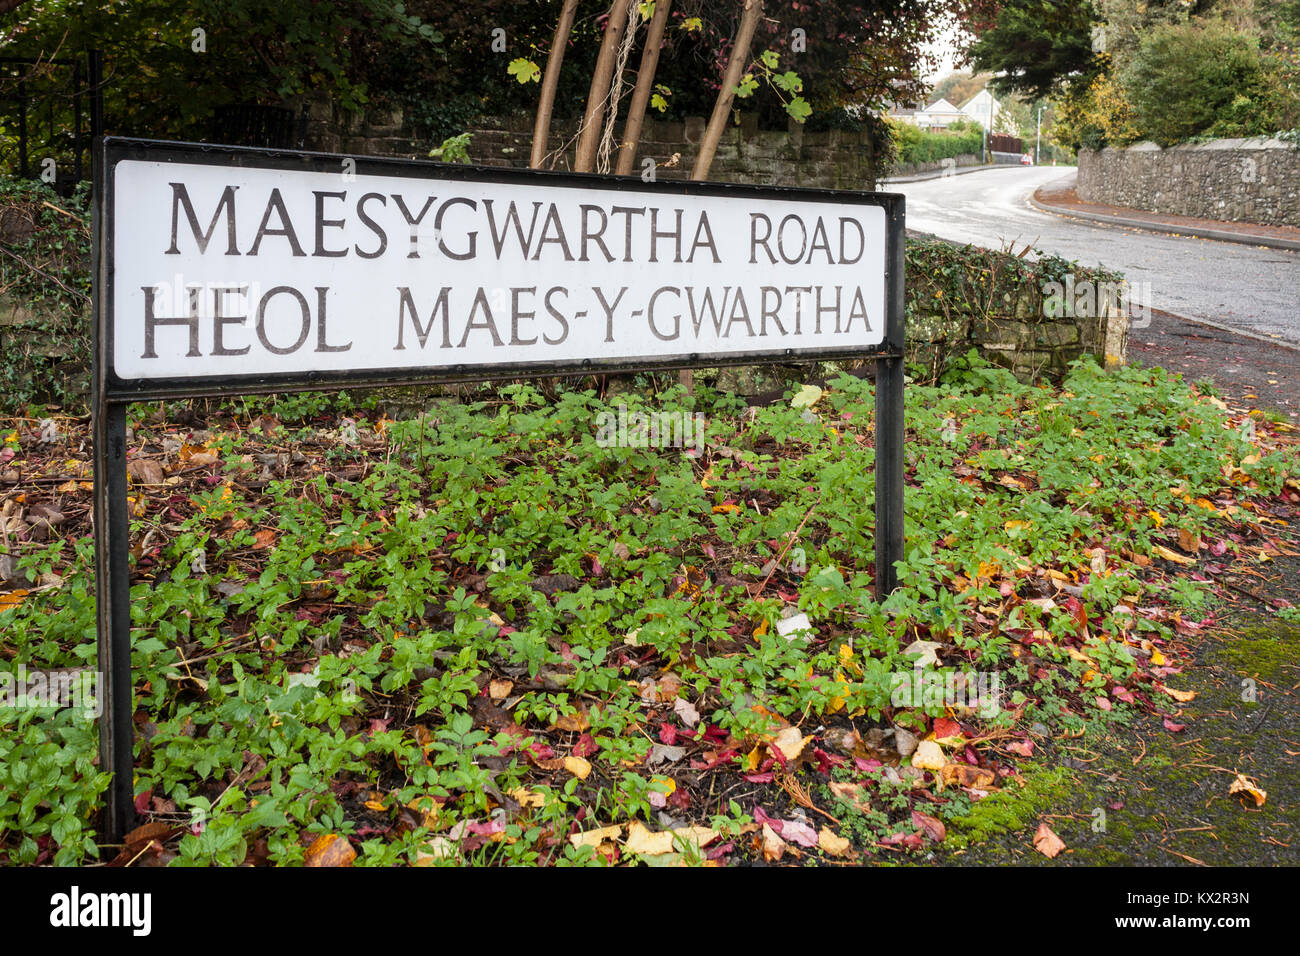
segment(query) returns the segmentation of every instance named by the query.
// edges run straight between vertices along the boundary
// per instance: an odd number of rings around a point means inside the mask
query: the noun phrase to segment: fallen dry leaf
[[[924,770],[942,771],[947,762],[940,747],[936,742],[929,740],[923,740],[918,745],[912,757],[912,766]]]
[[[946,836],[946,827],[941,821],[934,817],[917,810],[912,810],[912,822],[933,841],[937,843],[943,841]]]
[[[1162,545],[1156,544],[1153,548],[1154,552],[1163,559],[1181,565],[1191,565],[1195,564],[1195,560],[1189,557],[1180,554]]]
[[[768,824],[764,823],[761,828],[762,842],[762,851],[764,859],[769,862],[778,862],[783,856],[787,845]]]
[[[489,697],[495,701],[500,701],[506,699],[513,689],[514,685],[512,681],[507,679],[491,680],[488,686]]]
[[[858,784],[837,781],[833,781],[827,784],[833,795],[849,804],[864,814],[871,811],[869,800],[863,787]]]
[[[627,852],[648,855],[659,855],[675,852],[678,847],[678,842],[702,847],[717,838],[717,832],[707,827],[681,827],[671,830],[655,832],[650,831],[640,822],[634,821],[629,825],[627,837],[624,848]]]
[[[1065,844],[1050,828],[1046,823],[1041,823],[1034,836],[1033,841],[1036,850],[1050,859],[1055,857],[1066,848]]]
[[[581,757],[571,756],[566,756],[563,761],[563,765],[566,770],[574,776],[584,780],[590,774],[592,767],[590,762]]]
[[[1244,793],[1253,799],[1256,807],[1264,806],[1268,792],[1260,789],[1254,780],[1238,772],[1229,790],[1230,794]]]
[[[588,846],[596,847],[603,842],[616,839],[622,833],[622,825],[614,825],[572,834],[569,839],[573,847]]]
[[[356,857],[356,852],[345,837],[335,834],[323,834],[316,839],[306,851],[303,865],[307,867],[349,867]]]
[[[813,740],[811,736],[803,736],[798,728],[793,726],[786,728],[777,735],[773,742],[775,746],[787,760],[796,760],[802,752],[808,741]]]
[[[849,840],[836,834],[827,827],[823,826],[818,833],[818,845],[821,850],[833,856],[846,856],[850,853],[851,844]]]
[[[590,724],[586,712],[580,708],[572,714],[562,715],[555,720],[555,727],[560,730],[580,733],[590,729]]]

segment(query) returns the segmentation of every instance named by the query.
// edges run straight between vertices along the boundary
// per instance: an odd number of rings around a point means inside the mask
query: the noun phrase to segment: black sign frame
[[[875,593],[881,601],[898,586],[895,562],[903,560],[904,470],[904,267],[905,199],[898,194],[686,181],[644,182],[639,178],[447,164],[416,160],[109,137],[94,141],[93,260],[93,429],[98,671],[108,685],[100,726],[100,766],[113,776],[106,797],[103,829],[108,842],[119,842],[134,823],[133,684],[131,664],[130,571],[126,415],[132,401],[557,376],[860,358],[876,360]],[[721,355],[681,353],[651,359],[611,359],[385,370],[377,369],[125,381],[114,375],[112,357],[114,183],[116,164],[125,159],[278,169],[287,172],[339,172],[349,160],[356,175],[426,178],[437,181],[569,186],[593,190],[657,192],[675,196],[716,196],[882,207],[886,218],[884,339],[878,346],[754,351]]]

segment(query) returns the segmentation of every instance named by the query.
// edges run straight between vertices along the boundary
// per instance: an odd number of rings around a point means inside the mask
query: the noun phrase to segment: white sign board
[[[886,214],[882,205],[818,197],[817,201],[682,192],[618,181],[618,188],[573,185],[574,177],[540,177],[531,183],[460,177],[435,164],[370,174],[336,158],[314,157],[311,169],[146,158],[112,163],[109,270],[111,371],[122,383],[311,374],[328,381],[340,373],[549,366],[618,367],[696,357],[774,356],[870,349],[883,343],[886,320]]]

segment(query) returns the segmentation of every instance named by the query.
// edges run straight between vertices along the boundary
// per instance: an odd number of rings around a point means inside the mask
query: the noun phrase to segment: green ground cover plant
[[[133,621],[139,829],[123,847],[98,844],[95,812],[108,780],[97,766],[94,722],[74,707],[0,708],[0,860],[10,863],[331,864],[719,864],[757,860],[884,860],[942,845],[947,828],[990,794],[1014,789],[1037,734],[1072,734],[1148,711],[1176,722],[1183,699],[1170,639],[1209,618],[1212,579],[1192,566],[1266,558],[1284,510],[1300,502],[1300,466],[1284,424],[1242,414],[1159,369],[1106,371],[1080,361],[1060,387],[1025,385],[972,355],[937,386],[908,388],[907,547],[899,591],[882,604],[873,600],[873,390],[851,374],[758,409],[718,392],[644,389],[617,396],[519,383],[396,421],[321,397],[237,400],[198,419],[192,407],[144,405],[132,409]],[[0,483],[7,574],[0,588],[0,673],[93,667],[95,631],[85,422],[57,418],[4,422]],[[705,416],[706,440],[701,448],[627,448],[598,441],[597,416],[615,405]],[[951,698],[968,673],[997,677],[1000,706],[989,712]],[[948,680],[947,695],[899,701],[898,681],[919,673]]]

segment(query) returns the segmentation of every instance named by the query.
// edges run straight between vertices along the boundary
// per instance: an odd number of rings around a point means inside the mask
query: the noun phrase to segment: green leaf
[[[806,100],[799,96],[795,96],[786,106],[786,111],[796,122],[803,123],[812,112],[811,107]]]
[[[541,75],[541,70],[535,62],[525,58],[516,58],[509,65],[507,69],[508,74],[514,76],[521,85],[538,81]]]

